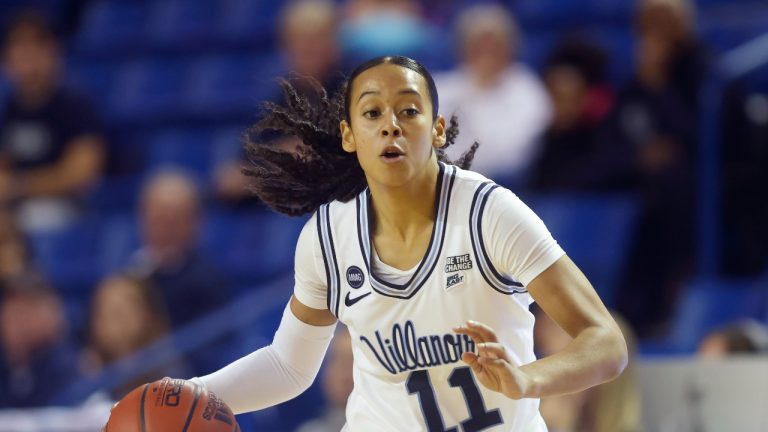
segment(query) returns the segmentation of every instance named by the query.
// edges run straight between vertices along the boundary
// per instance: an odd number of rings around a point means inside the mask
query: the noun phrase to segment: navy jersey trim
[[[427,251],[410,280],[405,284],[395,284],[379,279],[372,271],[372,261],[370,230],[371,225],[370,220],[371,202],[369,189],[365,191],[357,197],[358,223],[358,237],[372,288],[381,295],[395,298],[406,299],[413,297],[429,278],[438,262],[444,240],[447,224],[450,201],[456,173],[456,167],[439,163],[439,171],[436,189],[438,204],[437,216],[432,231]]]
[[[486,204],[491,193],[499,187],[499,186],[491,182],[487,182],[480,185],[476,191],[473,197],[470,210],[470,233],[471,241],[474,253],[478,262],[478,268],[481,274],[488,284],[495,290],[501,293],[509,295],[527,292],[522,283],[505,277],[498,272],[489,258],[483,237],[482,228],[482,220]]]
[[[324,204],[318,210],[318,231],[323,259],[326,272],[327,292],[327,305],[328,309],[334,316],[338,317],[340,291],[339,272],[333,240],[330,221],[330,204]]]
[[[368,260],[370,243],[366,243],[368,235],[363,233],[363,228],[367,228],[370,224],[367,219],[368,209],[367,207],[368,203],[368,196],[369,191],[367,189],[356,196],[357,222],[357,228],[358,240],[362,254],[367,273],[370,275],[371,272]]]

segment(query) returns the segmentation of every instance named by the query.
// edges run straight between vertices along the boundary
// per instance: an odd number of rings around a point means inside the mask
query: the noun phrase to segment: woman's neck
[[[412,238],[424,229],[427,224],[431,227],[434,222],[437,207],[436,192],[439,167],[435,158],[419,177],[413,181],[399,187],[388,187],[380,185],[370,185],[373,206],[374,222],[374,235],[386,232],[388,236],[395,236],[402,240]]]

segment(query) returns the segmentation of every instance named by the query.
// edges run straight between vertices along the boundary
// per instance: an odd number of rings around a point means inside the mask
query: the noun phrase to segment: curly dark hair
[[[355,154],[345,152],[341,145],[340,121],[348,118],[348,92],[354,79],[365,70],[384,63],[395,64],[415,71],[424,77],[427,82],[433,107],[433,119],[437,117],[438,98],[433,78],[421,64],[407,57],[389,56],[372,59],[358,66],[336,93],[330,96],[320,84],[311,80],[309,90],[300,90],[288,79],[279,80],[285,97],[283,103],[265,102],[263,118],[247,131],[245,139],[249,165],[243,169],[244,174],[252,178],[250,189],[258,198],[275,211],[288,215],[296,216],[314,212],[320,205],[335,200],[346,202],[354,197],[367,187],[366,179]],[[436,151],[438,160],[456,165],[465,169],[470,166],[479,143],[474,143],[459,159],[450,162],[445,154],[445,149],[453,144],[459,131],[456,116],[452,116],[446,131],[446,144]],[[266,131],[273,131],[285,136],[296,136],[301,142],[296,152],[288,151],[260,142],[259,135]]]

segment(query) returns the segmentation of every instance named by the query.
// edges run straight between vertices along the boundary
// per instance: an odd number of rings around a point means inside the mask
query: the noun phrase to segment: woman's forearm
[[[524,397],[538,398],[578,392],[613,379],[622,373],[627,363],[628,359],[626,343],[621,332],[617,329],[594,326],[587,328],[574,338],[564,350],[525,365],[520,368],[530,379],[530,386]]]

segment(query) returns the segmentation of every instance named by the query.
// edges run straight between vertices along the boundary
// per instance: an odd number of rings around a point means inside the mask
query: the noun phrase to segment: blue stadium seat
[[[211,143],[213,152],[212,157],[214,166],[235,161],[241,161],[244,155],[244,135],[250,125],[245,124],[241,125],[217,129],[212,132]]]
[[[275,57],[258,58],[248,53],[238,55],[206,57],[195,61],[189,66],[187,80],[181,96],[181,106],[186,116],[194,118],[202,118],[231,121],[235,119],[253,120],[260,103],[277,95],[277,87],[275,78],[281,75],[278,61]]]
[[[608,57],[608,61],[606,73],[606,78],[618,88],[626,82],[632,75],[635,62],[634,57],[634,37],[630,28],[624,27],[601,27],[603,28],[589,29],[583,33],[598,46],[603,49]]]
[[[221,10],[220,2],[213,0],[196,0],[191,2],[184,0],[162,0],[153,2],[149,10],[149,16],[147,26],[147,35],[149,42],[153,48],[162,50],[193,51],[211,47],[216,31],[216,23]]]
[[[208,213],[204,224],[203,247],[208,255],[219,261],[219,265],[238,283],[255,283],[262,282],[291,270],[293,266],[295,244],[305,220],[300,218],[291,218],[263,210],[235,213],[237,212],[220,210]]]
[[[169,167],[179,167],[202,179],[207,179],[210,175],[212,159],[212,151],[209,131],[205,129],[170,129],[157,132],[150,136],[145,143],[146,158],[145,163],[145,169],[150,172]]]
[[[641,344],[641,352],[646,355],[669,354],[692,354],[702,339],[710,332],[722,326],[749,318],[760,320],[766,320],[765,311],[768,299],[766,292],[766,280],[698,280],[687,285],[681,295],[668,336],[662,339]]]
[[[99,236],[100,240],[98,260],[93,264],[99,266],[104,274],[112,273],[124,268],[128,264],[132,254],[137,251],[140,245],[139,228],[134,211],[129,212],[115,213],[104,217],[101,224]]]
[[[114,64],[107,61],[85,61],[77,59],[68,59],[65,63],[65,81],[79,91],[89,96],[94,102],[98,108],[107,106],[113,85],[113,81],[117,72]]]
[[[180,91],[183,86],[185,66],[181,60],[151,60],[149,61],[134,61],[127,64],[121,69],[114,80],[110,100],[109,113],[114,120],[125,123],[136,123],[151,124],[175,118],[179,116]]]
[[[226,0],[222,0],[222,9],[218,24],[217,39],[225,46],[247,47],[266,52],[273,51],[275,46],[275,39],[276,25],[279,12],[285,2],[279,1]]]
[[[542,70],[548,57],[555,47],[558,40],[559,36],[552,32],[546,31],[544,32],[534,32],[527,34],[522,42],[518,56],[521,62],[527,65],[531,68],[538,71]]]
[[[139,192],[141,187],[142,179],[136,175],[130,176],[109,176],[102,179],[99,183],[88,195],[87,199],[88,207],[96,211],[101,214],[122,211],[128,212],[133,210],[137,204]]]
[[[148,16],[148,3],[140,1],[103,1],[90,3],[83,18],[82,29],[78,34],[75,40],[75,45],[78,51],[94,55],[120,56],[146,48],[145,32]]]
[[[530,26],[560,28],[564,26],[596,25],[605,24],[629,24],[634,7],[633,2],[624,0],[510,0],[509,4],[524,27]]]
[[[95,264],[99,256],[99,220],[87,218],[72,225],[48,231],[31,233],[28,236],[35,263],[39,266],[41,271],[48,277],[54,286],[67,296],[72,296],[86,298],[93,286],[102,275],[100,267]]]
[[[588,277],[606,305],[610,307],[615,305],[618,280],[624,266],[634,226],[637,206],[631,197],[617,196],[533,196],[525,200],[534,211],[545,223],[552,234],[569,256]]]
[[[734,48],[768,32],[768,9],[764,4],[756,8],[742,9],[732,8],[731,12],[717,8],[702,13],[699,33],[706,44],[720,53]]]

